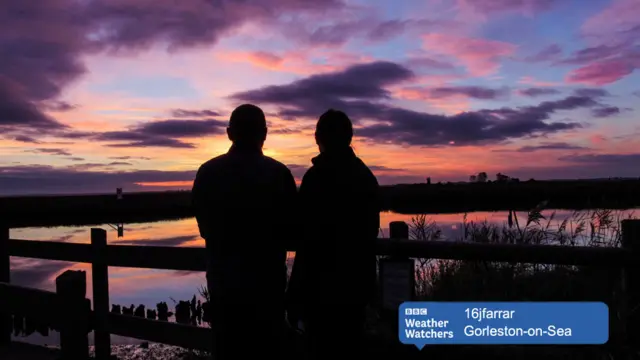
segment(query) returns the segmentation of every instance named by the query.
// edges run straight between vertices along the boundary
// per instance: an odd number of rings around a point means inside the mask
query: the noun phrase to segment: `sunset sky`
[[[113,192],[117,186],[129,191],[190,188],[196,169],[203,162],[226,151],[230,145],[225,133],[230,111],[239,104],[251,102],[265,109],[270,126],[264,153],[286,164],[299,180],[317,152],[312,130],[319,115],[329,107],[344,110],[355,121],[355,151],[372,169],[382,184],[421,182],[428,176],[434,181],[459,181],[484,170],[493,178],[497,171],[525,179],[640,177],[640,123],[636,120],[640,96],[640,0],[252,0],[55,0],[37,1],[7,0],[0,11],[0,194]]]

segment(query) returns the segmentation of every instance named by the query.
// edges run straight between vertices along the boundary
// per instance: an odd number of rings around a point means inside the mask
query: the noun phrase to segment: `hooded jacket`
[[[291,306],[303,308],[326,302],[331,302],[364,304],[372,299],[375,290],[376,274],[375,240],[378,234],[380,223],[377,180],[371,171],[355,154],[350,147],[341,151],[331,152],[324,152],[312,159],[312,166],[303,177],[299,192],[299,203],[302,233],[301,242],[298,246],[288,290],[288,298]]]

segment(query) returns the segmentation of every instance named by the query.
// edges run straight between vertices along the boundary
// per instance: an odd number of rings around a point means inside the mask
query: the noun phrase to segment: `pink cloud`
[[[598,135],[592,135],[589,139],[590,142],[595,145],[600,145],[605,143],[606,141],[607,143],[607,138],[602,135],[596,134]]]
[[[291,73],[298,75],[308,75],[320,73],[338,71],[356,63],[369,62],[375,60],[370,56],[337,51],[326,52],[321,49],[308,49],[304,50],[287,51],[280,54],[264,51],[246,51],[224,50],[217,51],[215,55],[218,59],[225,61],[238,62],[246,62],[256,67],[280,72]],[[319,59],[326,60],[321,63],[315,63],[310,60]]]
[[[587,20],[582,27],[583,32],[587,34],[595,34],[610,31],[612,32],[625,31],[635,26],[640,25],[640,1],[636,0],[614,0],[610,6]]]
[[[471,74],[475,76],[485,76],[493,74],[499,69],[501,60],[512,55],[515,51],[517,47],[509,43],[491,40],[436,33],[423,35],[423,47],[430,51],[450,56],[455,58],[466,67]]]
[[[605,85],[615,82],[632,73],[635,68],[629,62],[622,60],[607,60],[609,61],[595,62],[573,70],[567,75],[566,80],[569,83],[579,83],[591,85]]]

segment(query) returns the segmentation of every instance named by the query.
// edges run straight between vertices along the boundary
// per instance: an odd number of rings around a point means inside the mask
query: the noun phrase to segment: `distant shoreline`
[[[632,209],[640,206],[640,179],[621,179],[617,180],[581,180],[473,183],[421,184],[404,184],[381,186],[381,211],[391,211],[406,214],[460,213],[478,211],[527,211],[543,201],[548,201],[547,208],[575,210],[598,209]],[[137,223],[181,219],[193,217],[190,191],[176,191],[125,193],[122,199],[118,200],[115,193],[98,195],[35,195],[0,197],[0,221],[10,227],[96,225],[107,223]]]

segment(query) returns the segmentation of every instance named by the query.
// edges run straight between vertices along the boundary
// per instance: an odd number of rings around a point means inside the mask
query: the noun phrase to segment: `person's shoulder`
[[[225,165],[227,162],[228,155],[227,154],[223,154],[212,158],[201,165],[199,169],[199,172],[208,172]]]
[[[377,178],[371,170],[361,158],[357,157],[356,158],[356,162],[361,174],[362,174],[366,177],[373,183],[378,184]]]
[[[276,171],[286,173],[291,173],[290,169],[284,164],[281,162],[268,156],[263,156],[263,160],[269,170]]]

